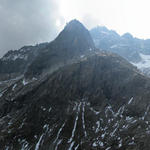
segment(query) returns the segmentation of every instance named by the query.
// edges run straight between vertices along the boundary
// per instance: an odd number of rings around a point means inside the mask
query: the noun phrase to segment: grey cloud
[[[7,51],[11,49],[17,49],[24,45],[35,44],[40,42],[49,41],[53,39],[56,35],[58,31],[57,27],[56,27],[55,23],[57,19],[61,19],[59,13],[57,4],[59,0],[1,0],[0,3],[0,56],[1,56]]]
[[[103,24],[100,20],[89,14],[86,14],[83,16],[81,21],[82,21],[85,26],[86,24],[86,26],[89,30],[97,25],[102,25]]]

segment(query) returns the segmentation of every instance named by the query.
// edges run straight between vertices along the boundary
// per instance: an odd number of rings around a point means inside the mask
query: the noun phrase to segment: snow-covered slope
[[[141,53],[139,54],[141,58],[141,61],[140,61],[136,63],[132,62],[130,62],[145,74],[149,76],[150,76],[150,55],[146,55]]]
[[[150,68],[150,55],[145,55],[141,53],[140,52],[141,61],[137,63],[131,63],[136,66],[137,66],[138,69]]]

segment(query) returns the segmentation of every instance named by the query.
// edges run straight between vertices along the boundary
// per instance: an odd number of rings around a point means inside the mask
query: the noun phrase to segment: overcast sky
[[[115,30],[119,33],[122,34],[126,32],[130,32],[134,36],[141,38],[150,38],[150,21],[149,17],[150,11],[150,0],[0,0],[0,57],[7,51],[11,49],[17,49],[25,45],[36,44],[42,42],[50,41],[55,38],[59,31],[64,27],[65,23],[75,18],[83,22],[86,27],[90,29],[91,28],[98,25],[103,25],[111,29]]]

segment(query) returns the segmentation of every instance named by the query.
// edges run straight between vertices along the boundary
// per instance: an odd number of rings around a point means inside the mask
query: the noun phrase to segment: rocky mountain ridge
[[[149,150],[150,146],[149,142],[150,136],[150,100],[150,80],[125,59],[116,54],[106,51],[101,51],[95,48],[91,37],[87,29],[77,20],[72,20],[65,28],[54,41],[48,44],[29,65],[28,70],[24,76],[14,81],[11,85],[0,92],[0,149],[5,150],[89,150]],[[46,74],[39,77],[43,72]],[[33,72],[31,68],[35,69]],[[55,64],[57,67],[54,69]]]

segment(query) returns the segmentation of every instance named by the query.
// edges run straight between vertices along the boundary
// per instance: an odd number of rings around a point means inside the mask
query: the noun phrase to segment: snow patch
[[[11,54],[7,56],[4,56],[2,59],[2,61],[6,61],[10,60],[15,61],[17,59],[22,59],[27,60],[28,58],[29,57],[25,54],[17,53],[19,54]]]
[[[127,145],[134,145],[135,144],[133,140],[132,142],[131,142]]]
[[[99,113],[101,113],[95,110],[91,107],[90,106],[90,110],[96,114],[97,116]]]
[[[75,150],[77,150],[79,146],[79,143],[75,148]]]
[[[133,97],[129,100],[128,104],[131,104],[133,100]]]
[[[142,118],[143,121],[147,115],[150,108],[150,105],[148,106],[147,107],[143,117]]]
[[[72,131],[72,135],[68,141],[68,143],[71,143],[74,137],[75,132],[78,120],[79,116],[78,116],[80,111],[81,103],[81,101],[78,106],[77,114],[75,120],[74,126]]]
[[[139,54],[142,60],[141,61],[137,63],[131,62],[131,63],[139,69],[148,68],[150,68],[150,55],[145,55],[141,53]]]
[[[118,45],[114,44],[116,45],[112,45],[110,48],[112,49],[118,47]]]
[[[61,127],[58,132],[55,140],[54,142],[55,144],[58,139],[61,132],[65,125],[65,121]]]
[[[39,140],[36,145],[35,148],[35,150],[39,150],[40,144],[44,135],[45,134],[42,134],[39,139]]]
[[[67,150],[72,150],[72,146],[73,147],[75,142],[73,141],[70,145],[69,149]]]
[[[84,58],[85,55],[81,55],[80,58]]]
[[[92,51],[92,48],[89,48],[89,51]]]
[[[93,147],[97,147],[98,146],[96,142],[96,140],[92,145]]]
[[[100,125],[100,121],[97,121],[96,123],[97,127],[95,132],[98,133],[99,131]]]
[[[100,147],[103,147],[104,145],[105,144],[101,141],[98,142]]]
[[[21,150],[28,150],[29,148],[28,147],[29,143],[24,139],[20,142],[22,145]]]
[[[12,91],[14,91],[17,85],[18,84],[14,84],[12,88]]]
[[[112,147],[108,147],[107,149],[106,147],[106,150],[110,150],[111,148]]]
[[[56,150],[57,150],[59,145],[61,144],[62,140],[62,139],[58,141],[56,146],[55,149]]]
[[[24,86],[28,84],[28,83],[24,78],[22,82],[22,83]]]
[[[87,137],[87,133],[85,127],[85,101],[82,106],[82,123],[85,137]]]

